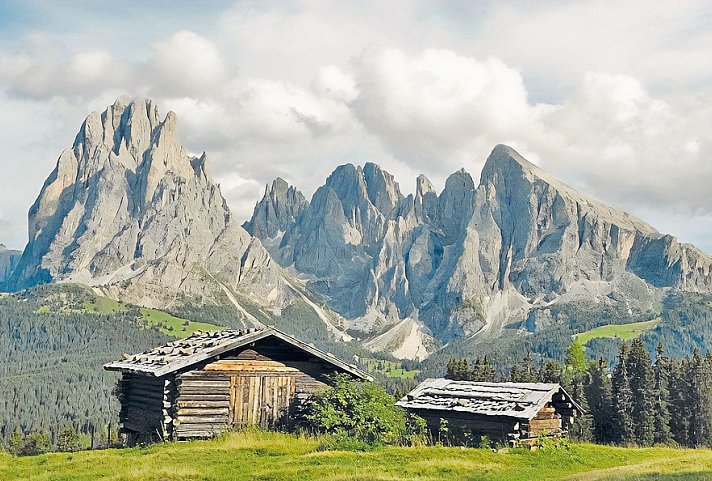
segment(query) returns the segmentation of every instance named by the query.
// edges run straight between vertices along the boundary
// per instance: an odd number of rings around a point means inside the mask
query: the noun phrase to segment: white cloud
[[[664,209],[686,209],[691,212],[712,212],[712,192],[708,187],[712,174],[712,165],[705,160],[712,154],[712,149],[706,132],[712,117],[710,109],[704,114],[698,107],[665,101],[650,94],[639,81],[629,76],[588,73],[567,102],[549,111],[543,121],[551,135],[536,141],[538,150],[549,167],[579,181],[602,198],[631,209],[654,205]]]
[[[17,246],[25,231],[25,213],[62,148],[70,144],[82,120],[90,110],[101,110],[119,96],[151,96],[163,111],[176,110],[183,139],[191,152],[207,151],[212,172],[219,179],[236,217],[247,217],[264,184],[279,174],[310,194],[338,163],[375,161],[394,173],[405,191],[411,191],[416,173],[423,172],[441,186],[446,175],[464,165],[474,175],[495,143],[509,143],[565,181],[703,245],[712,250],[709,234],[700,224],[710,217],[712,166],[708,127],[712,122],[712,82],[710,8],[703,2],[550,3],[516,4],[421,1],[383,2],[344,1],[337,10],[331,2],[295,0],[283,3],[240,2],[221,14],[200,15],[200,25],[215,24],[215,28],[185,29],[191,18],[148,32],[146,17],[137,28],[96,15],[91,22],[66,22],[52,32],[27,31],[11,40],[0,31],[0,146],[6,154],[0,164],[10,171],[21,161],[23,179],[0,178],[0,200],[11,227],[3,226],[0,241]]]
[[[458,55],[454,51],[429,49],[416,56],[409,56],[397,49],[380,49],[367,52],[356,65],[357,87],[361,93],[353,103],[355,113],[364,123],[396,156],[413,163],[420,168],[431,168],[434,162],[452,171],[477,159],[481,161],[494,144],[517,136],[519,132],[536,128],[539,109],[528,102],[527,93],[521,74],[493,57],[481,60]]]
[[[151,80],[154,84],[153,92],[163,96],[168,95],[209,95],[216,90],[221,91],[231,69],[227,60],[220,52],[213,42],[193,32],[184,30],[176,33],[166,40],[160,41],[154,45],[152,57],[148,64],[153,78]]]

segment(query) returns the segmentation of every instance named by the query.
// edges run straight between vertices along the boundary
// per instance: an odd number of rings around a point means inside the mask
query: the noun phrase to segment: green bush
[[[424,423],[406,415],[406,413],[395,405],[395,399],[380,386],[372,383],[357,382],[343,375],[333,377],[333,386],[313,394],[305,407],[302,426],[312,432],[336,435],[343,443],[348,437],[372,445],[385,444],[412,444],[425,437]]]
[[[52,450],[52,444],[49,435],[43,432],[36,432],[27,436],[21,449],[19,454],[29,456],[41,454],[49,452]]]
[[[57,451],[62,452],[72,452],[79,451],[82,447],[80,437],[76,431],[71,427],[67,427],[60,432],[57,439]]]

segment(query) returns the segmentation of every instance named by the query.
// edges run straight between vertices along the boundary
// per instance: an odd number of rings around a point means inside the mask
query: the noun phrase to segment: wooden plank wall
[[[562,431],[562,421],[560,416],[551,404],[547,404],[536,416],[529,421],[526,431],[529,436],[549,435],[552,434],[559,435]]]
[[[198,370],[185,372],[176,376],[176,395],[173,411],[174,422],[173,439],[180,439],[194,437],[210,437],[227,430],[229,419],[230,395],[230,376],[223,372]]]
[[[157,378],[149,376],[124,373],[118,387],[118,396],[121,403],[120,420],[123,432],[131,434],[135,439],[143,436],[156,437],[164,437],[164,431],[164,379]]]

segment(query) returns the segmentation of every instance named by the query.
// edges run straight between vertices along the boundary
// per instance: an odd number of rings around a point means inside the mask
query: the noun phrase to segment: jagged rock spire
[[[177,116],[171,111],[162,120],[153,101],[138,99],[125,105],[118,100],[101,114],[91,112],[83,123],[71,148],[63,151],[29,213],[29,241],[20,262],[10,281],[16,289],[52,281],[78,282],[101,287],[107,294],[143,305],[163,306],[177,298],[225,296],[224,289],[242,290],[256,294],[267,302],[281,302],[281,271],[271,260],[259,242],[255,243],[243,229],[231,222],[231,215],[219,188],[206,173],[206,153],[198,157],[188,155],[180,142],[177,132]]]

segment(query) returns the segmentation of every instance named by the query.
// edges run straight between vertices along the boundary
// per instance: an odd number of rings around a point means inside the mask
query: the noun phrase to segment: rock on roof
[[[481,415],[509,417],[530,420],[552,399],[555,394],[560,393],[580,411],[580,408],[563,389],[559,384],[539,383],[518,383],[506,382],[502,383],[459,381],[441,378],[431,379],[424,381],[408,394],[397,402],[398,406],[409,409],[439,410],[463,412]]]
[[[176,340],[142,353],[131,355],[125,355],[123,359],[105,364],[103,369],[149,375],[158,377],[193,365],[203,361],[208,360],[221,354],[267,337],[276,337],[333,365],[361,379],[371,380],[370,376],[357,369],[355,365],[345,363],[331,354],[320,350],[272,327],[265,328],[252,328],[237,330],[230,329],[205,332],[197,331],[189,337]]]

